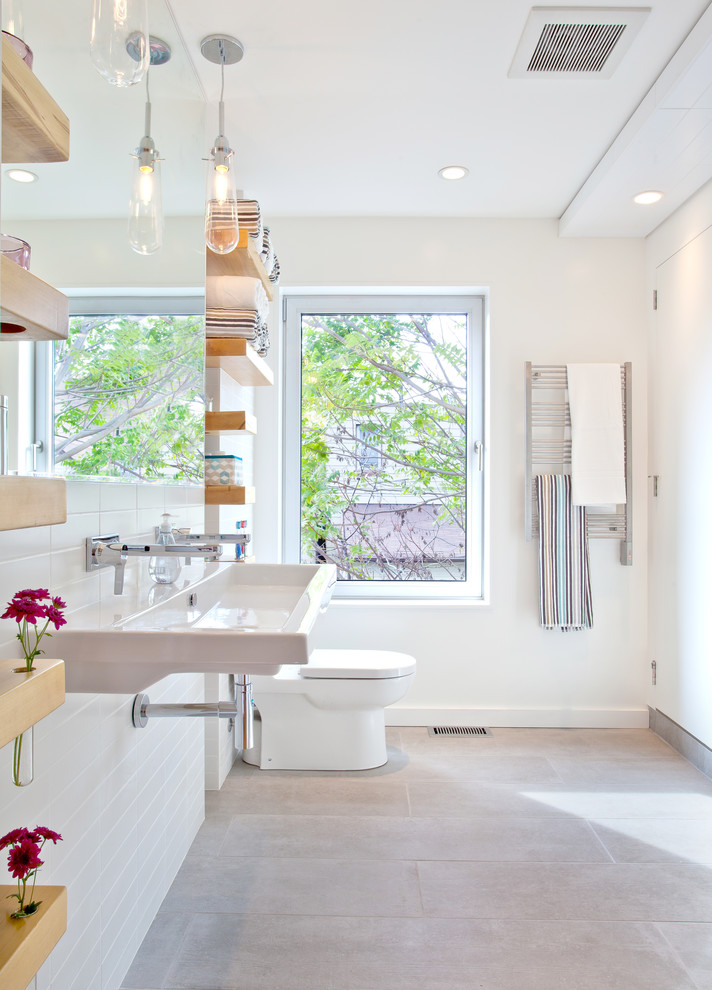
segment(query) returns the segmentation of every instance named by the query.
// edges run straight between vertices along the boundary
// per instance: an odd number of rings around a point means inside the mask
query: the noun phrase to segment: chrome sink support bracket
[[[209,717],[228,718],[239,722],[241,726],[241,734],[240,747],[246,750],[253,747],[253,722],[252,683],[248,674],[236,674],[233,700],[226,702],[209,702],[178,704],[151,704],[149,696],[142,692],[135,696],[132,709],[132,722],[135,728],[145,728],[150,718],[164,718]]]
[[[120,595],[123,589],[126,558],[113,555],[109,560],[102,556],[103,548],[109,544],[119,540],[118,534],[111,534],[103,536],[91,537],[85,539],[86,553],[86,571],[90,572],[111,566],[115,567],[114,588],[114,594]]]

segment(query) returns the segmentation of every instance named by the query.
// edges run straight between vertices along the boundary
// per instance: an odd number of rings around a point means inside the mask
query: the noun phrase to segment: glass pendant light
[[[208,60],[221,65],[221,92],[219,104],[219,132],[208,159],[207,174],[205,221],[205,242],[214,253],[223,254],[231,252],[238,244],[239,232],[234,153],[224,133],[224,66],[238,61],[243,57],[244,49],[240,42],[227,36],[213,35],[204,39],[201,44],[201,52]]]
[[[110,83],[118,87],[126,87],[138,83],[146,73],[150,61],[147,0],[93,0],[90,43],[90,55],[95,68]]]
[[[145,132],[133,156],[128,229],[130,247],[142,256],[154,253],[162,247],[164,223],[163,219],[160,165],[161,160],[151,136],[151,108],[149,84],[150,70],[146,77]],[[151,51],[151,65],[164,64],[170,57],[170,48],[163,42],[152,37],[150,41]]]

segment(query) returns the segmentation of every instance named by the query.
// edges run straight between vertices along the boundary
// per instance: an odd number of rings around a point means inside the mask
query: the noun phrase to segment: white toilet
[[[413,657],[401,653],[369,650],[314,650],[307,665],[284,666],[275,676],[252,675],[253,695],[260,718],[255,721],[254,746],[243,752],[243,760],[264,769],[309,770],[363,770],[383,765],[387,761],[384,708],[403,698],[414,678],[416,663]]]

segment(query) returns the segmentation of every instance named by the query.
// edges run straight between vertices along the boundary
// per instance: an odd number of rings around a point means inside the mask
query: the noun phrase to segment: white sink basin
[[[143,585],[136,592],[109,597],[67,616],[67,625],[53,635],[53,652],[64,659],[67,692],[138,693],[169,674],[191,672],[275,674],[283,664],[305,664],[310,653],[309,634],[317,618],[330,600],[336,573],[332,565],[292,565],[223,563],[217,562],[184,569],[199,576],[171,586]]]

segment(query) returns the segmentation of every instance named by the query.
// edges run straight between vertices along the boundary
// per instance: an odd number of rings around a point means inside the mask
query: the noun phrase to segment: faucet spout
[[[86,538],[86,571],[92,571],[111,566],[115,568],[114,585],[114,594],[119,595],[123,593],[126,560],[130,556],[164,556],[178,553],[186,557],[200,557],[209,561],[217,561],[223,553],[223,547],[218,544],[156,544],[129,544],[122,542],[117,534]]]

